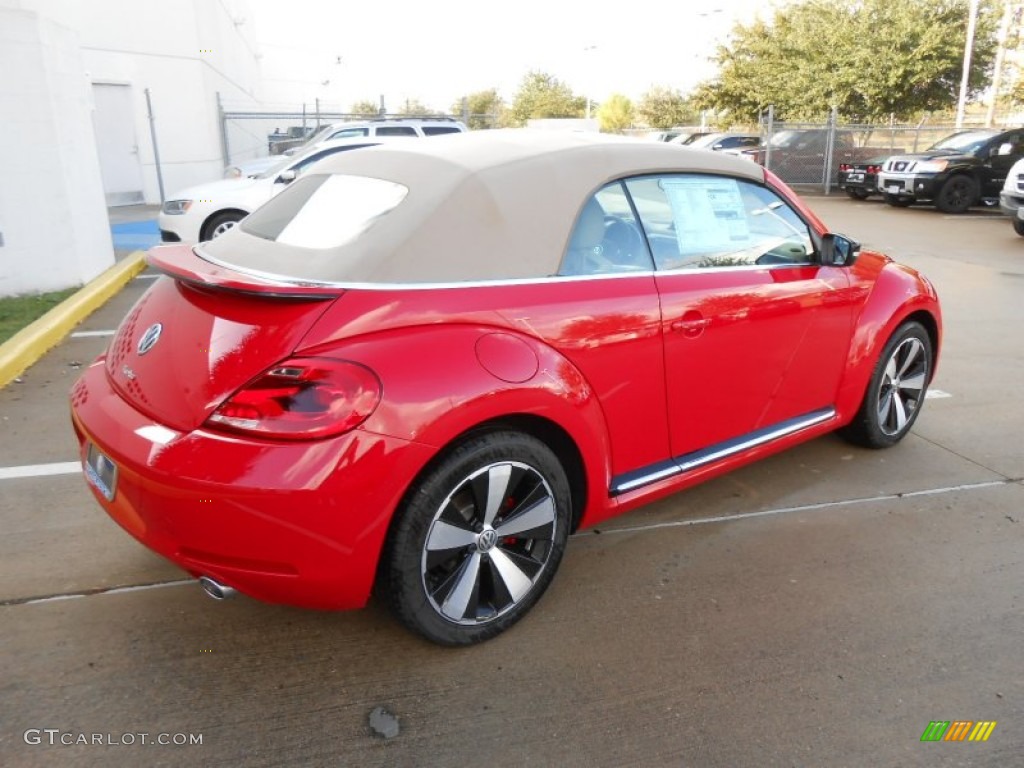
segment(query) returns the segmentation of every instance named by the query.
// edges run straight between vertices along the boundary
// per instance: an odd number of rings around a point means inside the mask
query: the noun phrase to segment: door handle
[[[687,312],[679,319],[673,321],[670,325],[671,330],[681,332],[688,338],[694,338],[701,335],[710,324],[710,319],[704,317],[698,312],[692,310]]]

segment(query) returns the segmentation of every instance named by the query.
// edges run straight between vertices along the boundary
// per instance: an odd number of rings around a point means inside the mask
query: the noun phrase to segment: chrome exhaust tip
[[[222,584],[210,577],[206,576],[201,576],[198,581],[200,586],[206,595],[215,600],[220,601],[229,599],[235,596],[237,593],[235,589]]]

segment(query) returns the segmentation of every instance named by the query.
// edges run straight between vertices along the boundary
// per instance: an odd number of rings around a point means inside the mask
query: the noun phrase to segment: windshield
[[[299,153],[326,139],[333,127],[329,125],[324,127],[320,130],[314,133],[302,144],[297,149],[297,153]]]
[[[709,134],[695,139],[687,144],[692,148],[705,148],[709,147],[716,142],[724,138],[724,134]]]
[[[970,153],[975,152],[996,135],[993,131],[970,131],[951,135],[931,146],[928,151],[956,151]]]
[[[276,162],[263,172],[255,177],[260,179],[273,178],[275,177],[290,164],[295,160],[295,158],[284,156],[277,162]]]
[[[773,147],[785,148],[796,145],[802,137],[806,135],[810,139],[810,135],[803,131],[789,130],[785,130],[774,134],[768,142]]]

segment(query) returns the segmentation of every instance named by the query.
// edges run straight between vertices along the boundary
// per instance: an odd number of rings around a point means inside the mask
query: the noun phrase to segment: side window
[[[360,128],[348,128],[339,130],[333,133],[328,137],[329,139],[350,138],[361,137],[369,135],[369,129],[365,127]]]
[[[411,126],[378,126],[375,135],[382,136],[417,136],[416,130]]]
[[[579,214],[558,274],[563,275],[580,275],[607,274],[654,270],[651,257],[621,182],[614,182],[602,188],[588,200]]]
[[[422,129],[426,136],[431,136],[454,133],[459,133],[461,132],[459,128],[454,126],[423,126]]]
[[[997,153],[1001,155],[1019,155],[1024,154],[1024,134],[1016,133],[1004,137],[1001,144],[998,146]]]
[[[688,174],[630,179],[626,184],[643,226],[657,269],[668,270],[725,267],[809,264],[815,249],[807,224],[777,195],[767,188],[754,183],[728,177]]]

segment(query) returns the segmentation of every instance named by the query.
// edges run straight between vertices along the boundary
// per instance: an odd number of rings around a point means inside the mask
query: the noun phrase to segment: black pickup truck
[[[878,175],[877,186],[888,204],[904,208],[918,201],[932,202],[941,212],[960,213],[979,203],[996,204],[1008,172],[1014,163],[1024,155],[1024,129],[1007,130],[979,129],[954,133],[922,153],[909,155],[893,155],[887,159]]]

